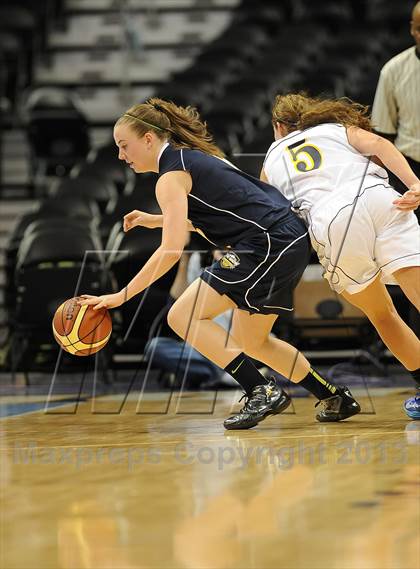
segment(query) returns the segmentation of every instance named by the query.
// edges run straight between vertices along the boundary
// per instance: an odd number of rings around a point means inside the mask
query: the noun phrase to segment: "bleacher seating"
[[[111,290],[112,281],[108,277],[98,233],[90,228],[88,223],[82,231],[80,224],[65,223],[60,226],[48,223],[25,233],[19,246],[14,277],[16,296],[11,325],[12,329],[11,339],[10,364],[12,371],[19,369],[23,371],[31,370],[38,354],[45,344],[54,347],[56,357],[59,351],[51,335],[51,320],[58,306],[67,299],[76,296],[86,289],[97,295]]]

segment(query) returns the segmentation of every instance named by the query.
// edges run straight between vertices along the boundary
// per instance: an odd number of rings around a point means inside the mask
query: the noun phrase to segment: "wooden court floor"
[[[407,421],[400,406],[410,391],[386,389],[358,397],[367,413],[338,424],[320,424],[315,421],[314,399],[296,398],[285,414],[269,418],[251,431],[225,432],[221,424],[239,393],[222,391],[214,402],[213,393],[188,393],[168,399],[168,394],[130,394],[124,405],[121,396],[109,396],[3,418],[1,423],[1,569],[154,569],[173,568],[202,569],[417,569],[420,565],[419,478],[420,422]],[[20,403],[16,397],[2,403]]]

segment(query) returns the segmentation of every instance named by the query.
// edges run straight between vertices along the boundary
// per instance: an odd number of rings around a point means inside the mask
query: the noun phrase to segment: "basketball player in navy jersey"
[[[332,385],[312,369],[305,357],[289,344],[269,335],[277,316],[293,310],[288,301],[308,262],[310,253],[308,233],[304,224],[291,210],[290,202],[273,187],[240,171],[227,161],[208,133],[196,110],[190,107],[184,108],[163,100],[155,98],[129,109],[116,123],[114,133],[120,159],[126,161],[136,173],[153,171],[159,174],[155,192],[163,215],[152,215],[137,211],[125,215],[123,228],[127,231],[137,225],[163,228],[161,245],[127,286],[118,293],[97,297],[86,295],[81,303],[110,308],[117,307],[145,289],[170,269],[179,259],[184,248],[187,230],[196,230],[216,247],[226,251],[222,258],[203,271],[200,278],[193,282],[174,304],[168,315],[168,323],[178,335],[237,380],[246,393],[246,403],[240,412],[223,422],[226,429],[246,429],[254,426],[268,415],[281,413],[290,403],[290,397],[272,380],[266,381],[249,358],[255,358],[307,389],[323,404],[316,418],[320,421],[339,421],[360,412],[360,407],[346,387]],[[212,320],[215,316],[234,308],[232,330],[226,343],[226,331]]]
[[[412,375],[419,388],[419,394],[405,401],[404,408],[409,418],[420,419],[420,342],[413,330],[400,318],[384,285],[399,284],[402,290],[415,307],[420,311],[420,230],[414,211],[420,204],[420,181],[404,157],[391,142],[371,132],[372,126],[365,107],[347,100],[332,100],[309,97],[302,93],[278,96],[273,107],[272,118],[275,140],[266,155],[261,178],[278,188],[307,223],[313,246],[325,271],[324,275],[332,288],[365,313],[377,330],[386,345]],[[388,176],[382,164],[395,174],[407,188],[402,197],[389,185]]]

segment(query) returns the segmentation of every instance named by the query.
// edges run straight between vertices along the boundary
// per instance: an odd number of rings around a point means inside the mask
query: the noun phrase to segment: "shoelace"
[[[258,402],[258,401],[263,402],[265,402],[266,398],[266,397],[265,393],[253,393],[250,395],[244,392],[242,396],[239,400],[239,404],[243,399],[247,399],[246,400],[243,407],[240,411],[240,413],[243,413],[252,409],[253,405],[251,404]]]

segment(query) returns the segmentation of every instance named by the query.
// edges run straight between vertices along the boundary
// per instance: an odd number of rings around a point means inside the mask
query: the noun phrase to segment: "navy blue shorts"
[[[268,231],[261,232],[236,244],[234,248],[227,251],[221,259],[205,269],[200,278],[220,294],[228,296],[238,307],[251,313],[266,314],[279,314],[292,311],[292,293],[299,281],[310,259],[311,248],[307,229],[301,220],[293,215],[285,221],[270,227]]]

